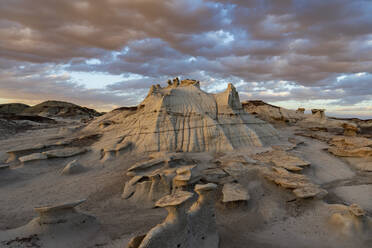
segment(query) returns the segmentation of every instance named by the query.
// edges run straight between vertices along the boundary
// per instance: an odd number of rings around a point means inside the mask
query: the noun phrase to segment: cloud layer
[[[322,100],[334,106],[351,107],[355,104],[365,104],[372,100],[372,19],[372,3],[367,0],[311,0],[217,0],[213,1],[193,0],[122,0],[80,1],[70,0],[52,1],[2,0],[0,6],[0,98],[33,100],[46,98],[61,98],[92,106],[97,105],[104,106],[134,104],[138,102],[152,83],[164,82],[168,78],[177,76],[200,79],[205,90],[217,91],[228,82],[236,83],[243,98],[261,98],[268,101]],[[73,80],[71,72],[105,73],[122,76],[123,80],[103,86],[99,89],[90,89]]]

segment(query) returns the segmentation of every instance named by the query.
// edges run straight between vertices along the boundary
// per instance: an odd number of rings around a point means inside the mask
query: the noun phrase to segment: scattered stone
[[[358,205],[357,204],[353,204],[349,206],[349,209],[351,213],[358,217],[360,216],[364,216],[365,215],[365,211]]]
[[[74,161],[69,162],[64,168],[61,173],[64,175],[70,175],[79,173],[84,171],[85,168],[79,163],[78,164],[77,160],[72,160]]]
[[[237,183],[229,183],[224,185],[222,190],[223,196],[222,202],[224,203],[242,201],[247,201],[250,199],[249,192],[241,185]]]
[[[315,185],[310,185],[312,186],[307,186],[299,188],[294,189],[293,192],[297,198],[303,198],[320,197],[324,197],[327,193],[327,191],[322,189],[319,187]]]

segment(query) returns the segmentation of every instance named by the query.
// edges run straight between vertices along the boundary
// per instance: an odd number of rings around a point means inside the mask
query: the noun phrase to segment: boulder
[[[66,175],[70,175],[79,173],[84,171],[85,169],[81,164],[76,161],[78,160],[74,160],[70,162],[64,167],[64,168],[61,173],[61,174]]]

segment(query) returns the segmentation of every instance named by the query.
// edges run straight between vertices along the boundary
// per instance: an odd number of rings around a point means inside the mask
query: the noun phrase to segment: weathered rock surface
[[[167,87],[152,86],[147,97],[142,102],[135,111],[128,115],[118,111],[102,116],[88,126],[86,130],[96,129],[101,123],[109,121],[113,123],[102,130],[104,136],[110,136],[113,132],[116,136],[125,137],[123,142],[131,142],[137,151],[145,151],[149,152],[166,151],[192,152],[209,151],[231,150],[249,146],[263,146],[277,142],[278,138],[277,134],[271,125],[264,122],[245,112],[242,108],[236,89],[230,84],[225,92],[217,94],[210,94],[202,91],[196,81],[183,81],[178,84],[173,83]],[[109,140],[103,144],[107,147]]]
[[[282,187],[287,189],[291,189],[295,196],[299,198],[305,198],[316,197],[320,198],[325,196],[328,192],[317,185],[311,182],[309,178],[304,175],[292,173],[283,168],[273,167],[272,170],[265,171],[264,174],[265,178],[277,184]]]
[[[285,151],[281,150],[275,150],[264,153],[255,156],[256,159],[266,163],[270,162],[274,164],[275,166],[284,168],[290,171],[299,171],[303,170],[303,167],[310,166],[310,163],[296,156],[290,154]]]
[[[222,191],[223,197],[222,202],[225,203],[234,202],[247,201],[250,199],[249,192],[241,185],[237,183],[228,183],[224,185]]]
[[[267,121],[271,123],[295,123],[305,118],[304,111],[298,111],[290,110],[276,106],[268,104],[262,101],[246,101],[242,103],[242,107],[243,105],[244,110],[251,114],[255,115],[259,118],[263,120]]]
[[[329,143],[331,145],[328,151],[337,156],[346,157],[371,157],[372,155],[372,140],[370,139],[365,138],[361,137],[349,137],[343,136],[339,137],[333,137]]]

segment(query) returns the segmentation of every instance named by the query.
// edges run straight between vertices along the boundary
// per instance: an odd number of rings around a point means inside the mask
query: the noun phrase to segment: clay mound
[[[26,109],[31,107],[25,104],[19,103],[10,103],[8,104],[0,104],[0,113],[9,114],[19,114],[26,110]]]
[[[246,101],[241,104],[244,110],[251,114],[255,115],[259,118],[268,122],[273,123],[295,123],[305,118],[304,109],[300,108],[296,111],[287,109],[269,104],[260,100],[252,100],[250,101]]]
[[[21,114],[33,115],[37,115],[49,117],[60,117],[64,118],[79,117],[87,117],[91,118],[96,117],[102,115],[93,109],[88,108],[77,105],[72,103],[59,101],[46,101],[39,104],[26,109]]]
[[[150,152],[167,151],[190,152],[232,150],[250,146],[263,146],[274,143],[278,140],[276,130],[269,124],[245,112],[241,105],[238,94],[234,86],[230,83],[226,91],[218,94],[210,94],[201,90],[197,81],[189,80],[184,80],[180,82],[176,81],[163,88],[158,85],[153,85],[147,96],[140,105],[135,108],[130,108],[115,110],[97,119],[86,128],[87,131],[101,129],[104,135],[101,149],[130,142],[137,150]]]

